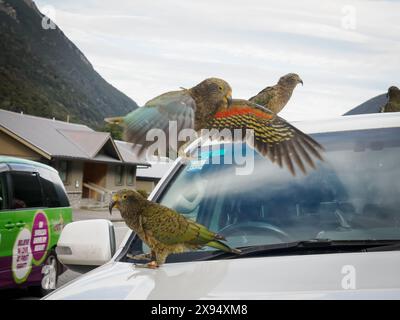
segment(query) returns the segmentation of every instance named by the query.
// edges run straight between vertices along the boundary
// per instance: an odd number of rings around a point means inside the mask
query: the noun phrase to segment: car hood
[[[383,252],[327,254],[236,259],[228,260],[204,261],[166,264],[155,270],[134,267],[131,263],[111,262],[86,274],[48,295],[45,299],[371,299],[400,299],[400,251]]]

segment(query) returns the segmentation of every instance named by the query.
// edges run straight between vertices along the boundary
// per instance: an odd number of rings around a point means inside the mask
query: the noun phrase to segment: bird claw
[[[151,269],[155,269],[159,268],[159,266],[156,261],[152,261],[148,263],[147,266],[147,267]]]
[[[152,259],[151,254],[148,253],[144,254],[133,255],[129,253],[126,255],[129,259],[136,260],[150,260]]]
[[[142,268],[155,269],[159,268],[159,266],[156,261],[152,261],[146,264],[134,264],[134,267],[137,268]]]

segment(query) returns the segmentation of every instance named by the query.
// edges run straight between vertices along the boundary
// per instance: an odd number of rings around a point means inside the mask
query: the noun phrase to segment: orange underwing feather
[[[286,168],[295,176],[296,172],[295,166],[306,175],[307,172],[305,164],[306,162],[312,169],[316,168],[313,158],[323,160],[321,153],[323,147],[311,137],[291,125],[286,121],[267,109],[254,103],[244,100],[233,100],[232,104],[229,109],[217,112],[208,127],[219,130],[228,129],[234,134],[233,130],[253,130],[254,134],[254,148],[263,156],[268,158],[274,163]],[[245,136],[242,136],[241,141],[245,141]]]
[[[272,119],[274,115],[270,115],[256,109],[248,107],[246,108],[236,108],[230,109],[226,111],[221,111],[217,113],[216,112],[215,118],[217,119],[235,117],[233,116],[253,115],[260,118],[267,119]]]

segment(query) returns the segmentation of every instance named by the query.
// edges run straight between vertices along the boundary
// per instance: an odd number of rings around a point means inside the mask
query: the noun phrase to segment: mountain
[[[386,94],[382,94],[370,99],[356,107],[345,113],[344,116],[348,115],[365,114],[374,113],[378,113],[380,112],[380,108],[387,103],[387,99]]]
[[[97,129],[104,125],[103,118],[124,114],[138,107],[135,102],[108,83],[96,72],[91,64],[84,55],[64,34],[58,27],[54,29],[42,27],[43,16],[32,0],[0,0],[0,108],[45,117],[54,117],[61,120],[66,120],[69,114],[71,122],[85,123]]]

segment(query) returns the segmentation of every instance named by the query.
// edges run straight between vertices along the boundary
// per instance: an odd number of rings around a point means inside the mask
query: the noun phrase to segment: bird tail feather
[[[229,246],[217,240],[214,240],[207,243],[206,246],[212,247],[223,251],[226,252],[238,254],[242,252],[241,251],[237,249],[229,247]]]

